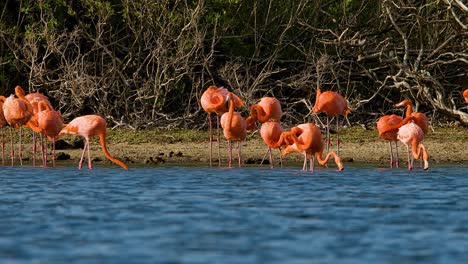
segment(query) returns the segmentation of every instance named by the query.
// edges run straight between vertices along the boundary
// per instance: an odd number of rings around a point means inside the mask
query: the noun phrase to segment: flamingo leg
[[[270,147],[269,148],[269,155],[270,167],[273,168],[274,168],[273,160],[272,155],[272,151]]]
[[[336,131],[337,135],[337,153],[339,156],[340,152],[340,144],[339,129],[339,116],[336,116],[337,124],[336,130],[337,132]]]
[[[1,130],[2,144],[2,165],[4,165],[4,150],[5,146],[4,135],[4,129],[2,126]]]
[[[87,140],[88,144],[87,142],[88,148],[88,165],[89,169],[93,169],[91,157],[90,152],[90,144],[89,140]]]
[[[221,158],[220,149],[220,124],[219,115],[216,115],[217,119],[217,136],[218,152],[218,166],[221,166],[221,160],[220,156]]]
[[[84,157],[85,152],[87,147],[88,147],[88,142],[87,139],[83,148],[82,154],[80,159],[79,166],[78,165],[79,169],[82,169],[82,165]]]
[[[11,166],[14,166],[14,155],[15,155],[14,153],[13,138],[12,128],[11,125],[9,130],[10,132],[10,136],[11,152]]]
[[[48,152],[47,147],[47,141],[45,145],[43,145],[44,152],[45,154],[45,158],[44,160],[43,158],[43,166],[46,167],[47,167],[47,157],[48,159],[47,154],[47,150]],[[44,161],[45,160],[45,162]]]
[[[53,165],[51,166],[55,167],[56,155],[55,147],[55,143],[56,141],[54,137],[53,142],[53,150],[52,163]]]
[[[212,128],[211,113],[208,113],[209,130],[209,163],[211,168],[212,166],[212,147],[213,139]]]
[[[395,164],[396,168],[399,168],[399,163],[398,148],[398,141],[395,141],[395,149],[396,157]]]
[[[42,158],[43,166],[46,166],[47,164],[47,152],[45,147],[44,149],[44,139],[42,134],[40,134],[41,153]]]
[[[237,142],[238,156],[238,166],[240,169],[242,161],[241,158],[241,141],[239,141]]]
[[[229,139],[228,141],[229,155],[229,168],[232,168],[232,143]]]
[[[19,136],[19,152],[20,166],[22,166],[23,165],[22,160],[23,160],[22,149],[22,128],[20,125]]]
[[[329,152],[330,144],[331,143],[330,140],[330,128],[329,130],[330,125],[330,121],[328,115],[327,118],[327,153]]]
[[[307,171],[307,156],[305,150],[304,153],[304,161],[302,170],[305,171]]]
[[[264,164],[263,163],[266,158],[266,157],[270,150],[270,148],[268,148],[265,153],[260,164],[260,166]]]
[[[33,144],[33,167],[37,166],[36,165],[36,152],[37,148],[36,143],[36,134],[33,130],[32,132]]]
[[[389,141],[390,155],[390,168],[393,168],[393,164],[394,162],[393,158],[392,143],[393,142]]]
[[[314,166],[315,156],[312,156],[312,158],[310,158],[310,171],[313,172],[314,170]]]
[[[408,161],[408,170],[412,170],[412,163],[410,155],[409,147],[407,144],[406,148],[407,146]]]

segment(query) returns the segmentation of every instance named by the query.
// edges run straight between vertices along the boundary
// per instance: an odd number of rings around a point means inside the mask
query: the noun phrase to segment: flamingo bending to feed
[[[408,169],[412,171],[413,165],[413,158],[420,159],[421,155],[424,162],[424,170],[427,170],[429,166],[428,159],[428,154],[426,149],[424,145],[420,143],[424,137],[424,133],[421,127],[414,123],[409,123],[400,127],[398,131],[397,137],[401,142],[405,144],[408,150]],[[412,158],[409,152],[409,148],[410,144],[412,148]]]
[[[333,157],[339,171],[343,170],[343,164],[340,157],[336,153],[332,151],[328,152],[324,160],[323,157],[323,143],[321,138],[320,129],[311,123],[305,123],[294,127],[288,132],[283,132],[283,134],[287,139],[282,142],[280,140],[280,144],[286,142],[287,146],[282,153],[283,156],[293,152],[301,152],[304,156],[304,162],[302,170],[307,171],[307,160],[310,159],[310,171],[313,171],[314,161],[316,155],[319,164],[324,165],[328,162],[331,157]]]
[[[52,140],[53,144],[53,150],[52,163],[55,168],[55,161],[56,157],[55,152],[55,143],[58,138],[60,132],[64,125],[63,121],[63,117],[61,116],[60,112],[52,110],[47,102],[42,101],[38,103],[38,112],[32,117],[28,123],[33,131],[41,134]],[[45,155],[43,161],[43,165],[46,166],[47,160],[47,143],[44,151]]]
[[[333,91],[329,91],[321,92],[320,88],[317,88],[316,99],[313,109],[314,113],[324,112],[327,117],[327,152],[329,151],[330,143],[330,117],[336,117],[337,121],[337,153],[339,154],[340,147],[339,134],[338,135],[339,121],[338,116],[341,115],[346,116],[352,112],[348,107],[347,103],[344,97],[338,93]]]
[[[79,169],[81,169],[86,149],[88,150],[88,165],[89,169],[93,169],[92,165],[90,153],[90,138],[94,136],[99,136],[100,141],[100,145],[104,154],[109,160],[127,170],[129,169],[124,163],[117,159],[111,156],[107,149],[106,144],[106,134],[107,124],[105,120],[101,117],[97,115],[86,115],[75,118],[60,131],[59,135],[68,134],[82,136],[85,138],[85,143],[79,164]]]
[[[232,93],[229,92],[226,99],[229,105],[229,111],[225,113],[221,116],[221,125],[223,129],[223,133],[225,137],[228,141],[229,149],[229,168],[232,168],[232,141],[237,141],[238,149],[238,164],[241,168],[241,141],[244,141],[247,135],[247,123],[241,116],[238,112],[234,112],[235,100]]]
[[[209,134],[210,140],[209,144],[210,168],[212,165],[212,145],[213,139],[211,114],[213,113],[216,115],[217,129],[218,155],[218,166],[222,165],[221,164],[220,153],[220,139],[219,124],[220,122],[219,117],[228,111],[228,108],[226,102],[226,97],[229,92],[226,88],[219,88],[215,86],[209,86],[206,91],[202,95],[200,101],[202,107],[204,111],[208,113],[209,129]],[[235,95],[232,94],[232,99],[234,103],[234,107],[241,107],[245,104],[240,98]]]
[[[11,148],[11,155],[12,167],[14,164],[14,153],[12,133],[12,128],[19,128],[19,153],[20,165],[22,165],[22,148],[21,144],[22,136],[22,126],[26,124],[29,120],[33,114],[33,110],[32,106],[29,102],[25,97],[24,90],[19,86],[15,86],[15,93],[18,98],[11,94],[5,101],[3,105],[3,110],[4,116],[6,120],[10,126]]]

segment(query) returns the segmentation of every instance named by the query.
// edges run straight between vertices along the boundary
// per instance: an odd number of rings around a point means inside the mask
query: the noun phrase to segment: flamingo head
[[[395,104],[395,107],[403,107],[411,104],[411,103],[410,101],[405,99],[406,100],[404,100],[401,102],[397,104]]]
[[[429,166],[429,164],[428,160],[424,160],[424,168],[423,166],[424,170],[428,170]]]
[[[344,170],[344,166],[342,161],[341,158],[337,157],[335,161],[338,167],[338,171],[340,171]]]

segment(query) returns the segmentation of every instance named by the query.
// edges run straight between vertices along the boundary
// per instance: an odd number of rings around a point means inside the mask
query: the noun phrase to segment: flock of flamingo
[[[339,128],[339,115],[347,116],[351,112],[343,96],[333,91],[322,92],[317,88],[316,100],[312,112],[317,113],[322,112],[326,114],[327,120],[326,150],[327,154],[323,159],[324,146],[319,128],[312,123],[300,124],[291,128],[287,131],[282,128],[280,120],[283,113],[280,102],[274,97],[262,97],[259,102],[250,107],[250,115],[244,119],[238,112],[234,112],[235,108],[243,107],[244,103],[240,98],[222,87],[210,86],[202,95],[200,103],[202,107],[208,114],[210,133],[209,147],[211,167],[213,162],[212,152],[213,134],[211,113],[216,114],[217,126],[218,158],[218,166],[221,166],[219,141],[220,143],[220,123],[223,130],[224,137],[228,140],[229,156],[229,167],[232,167],[232,141],[237,142],[238,156],[238,165],[241,166],[241,142],[246,138],[247,132],[253,130],[257,122],[261,123],[260,134],[268,148],[263,159],[268,155],[270,163],[273,167],[272,149],[280,149],[280,162],[282,167],[281,157],[294,152],[301,153],[304,157],[303,170],[308,171],[307,163],[309,160],[309,170],[313,171],[315,156],[321,165],[325,165],[332,156],[339,170],[343,170],[343,163],[339,155],[340,143],[339,134],[337,133],[337,153],[330,151],[330,117],[336,117],[337,132]],[[390,167],[399,167],[398,154],[398,140],[407,146],[408,157],[408,169],[412,171],[414,159],[421,159],[424,163],[423,167],[425,171],[429,167],[427,150],[421,142],[428,131],[428,120],[424,113],[413,112],[411,101],[405,100],[394,106],[399,107],[406,107],[406,114],[405,118],[393,114],[382,116],[377,122],[377,127],[380,137],[389,142],[390,154]],[[468,88],[462,94],[468,104]],[[395,146],[395,155],[393,148],[393,142]]]
[[[86,149],[87,151],[89,169],[93,169],[90,152],[90,138],[97,135],[100,139],[100,145],[106,157],[126,170],[128,169],[127,165],[111,156],[108,151],[106,145],[106,133],[107,125],[105,120],[101,117],[97,115],[87,115],[78,117],[74,119],[69,123],[65,124],[60,112],[54,110],[48,98],[42,94],[38,93],[30,93],[26,95],[24,91],[20,86],[15,86],[15,93],[6,98],[0,95],[0,123],[2,142],[2,163],[4,163],[5,152],[4,127],[9,124],[10,132],[11,154],[11,166],[14,166],[15,153],[13,143],[12,129],[19,128],[19,160],[21,166],[23,161],[22,148],[22,127],[28,128],[33,131],[33,166],[36,166],[36,132],[40,135],[42,159],[42,166],[47,166],[47,145],[43,141],[44,136],[51,140],[53,144],[52,166],[55,166],[55,142],[59,136],[66,134],[82,136],[85,138],[85,143],[79,163],[79,167],[81,170]]]
[[[312,123],[305,123],[294,126],[288,130],[283,129],[279,121],[283,114],[280,103],[275,97],[265,97],[250,107],[250,115],[245,119],[234,109],[244,107],[244,102],[237,96],[223,87],[210,86],[202,95],[200,102],[202,107],[208,114],[210,136],[209,141],[209,153],[210,167],[213,162],[213,130],[211,114],[215,113],[217,124],[218,166],[221,166],[220,149],[220,125],[228,142],[229,152],[229,168],[233,167],[232,142],[237,142],[238,167],[242,166],[241,151],[241,142],[245,140],[248,132],[254,130],[257,123],[261,123],[260,134],[268,148],[263,159],[268,155],[273,168],[272,149],[280,149],[280,162],[282,167],[282,156],[295,152],[301,153],[304,157],[303,170],[313,171],[315,157],[320,165],[324,165],[333,157],[338,169],[343,170],[343,162],[339,156],[340,150],[340,140],[337,132],[337,152],[330,151],[330,118],[336,118],[337,131],[339,127],[339,115],[347,116],[351,112],[344,97],[336,92],[317,89],[316,100],[312,112],[317,113],[326,113],[327,121],[326,149],[327,153],[323,158],[324,146],[319,128]],[[89,169],[93,169],[90,152],[90,137],[99,136],[101,149],[109,160],[127,170],[127,165],[110,155],[106,146],[106,135],[107,125],[105,120],[97,115],[87,115],[78,117],[66,124],[60,112],[54,110],[47,97],[39,93],[30,93],[26,95],[24,91],[20,86],[15,86],[15,94],[8,97],[0,96],[0,123],[2,142],[2,164],[5,156],[4,126],[9,125],[11,149],[11,166],[14,166],[15,153],[13,143],[12,129],[19,129],[19,159],[21,166],[23,161],[22,150],[22,127],[28,128],[33,131],[33,166],[36,166],[36,133],[40,134],[40,141],[42,157],[42,166],[46,167],[48,158],[47,151],[47,144],[44,144],[44,136],[52,141],[53,154],[51,166],[55,166],[55,141],[62,135],[67,134],[84,137],[85,141],[78,167],[82,169],[85,153],[87,149],[88,165]],[[428,131],[428,118],[422,113],[412,111],[411,101],[405,100],[394,106],[399,107],[406,107],[405,119],[394,114],[382,116],[377,122],[377,127],[380,137],[389,142],[390,154],[390,167],[399,167],[398,150],[398,140],[407,146],[408,157],[408,169],[412,170],[414,159],[422,159],[425,171],[429,167],[427,150],[421,142]],[[468,104],[468,88],[462,93]]]

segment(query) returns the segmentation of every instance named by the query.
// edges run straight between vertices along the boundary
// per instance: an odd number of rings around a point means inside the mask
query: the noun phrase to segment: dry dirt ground
[[[171,165],[190,166],[209,166],[208,133],[203,133],[189,139],[178,138],[170,136],[175,140],[158,140],[158,136],[162,138],[170,132],[159,132],[162,134],[148,136],[144,135],[140,138],[151,138],[147,140],[131,140],[120,137],[121,133],[110,131],[108,146],[109,151],[113,156],[122,160],[131,167]],[[389,150],[388,143],[378,137],[377,131],[373,129],[367,130],[359,126],[342,130],[341,156],[346,167],[354,164],[371,163],[381,166],[386,166],[389,161]],[[468,164],[468,129],[460,127],[454,128],[436,128],[429,132],[423,142],[427,149],[430,157],[430,165],[451,163]],[[266,148],[257,131],[249,135],[248,139],[242,143],[242,157],[246,166],[257,166],[264,155]],[[111,163],[106,159],[98,144],[98,139],[93,139],[91,153],[93,157],[95,166],[107,166]],[[57,150],[59,157],[64,153],[70,155],[70,159],[63,161],[58,161],[58,164],[78,163],[81,153],[81,148]],[[297,152],[284,157],[284,166],[302,164],[302,156]],[[221,135],[221,159],[223,167],[227,165],[228,155],[227,143]],[[400,143],[399,147],[400,165],[406,167],[406,147]],[[274,150],[273,160],[277,164],[279,157],[279,150]],[[213,154],[216,160],[217,154],[217,146],[214,142]],[[70,142],[73,138],[67,137],[65,141]],[[238,150],[233,149],[234,159]],[[335,139],[337,135],[332,135],[332,143]],[[336,150],[336,146],[332,146],[332,150]],[[236,165],[237,160],[233,160]]]

